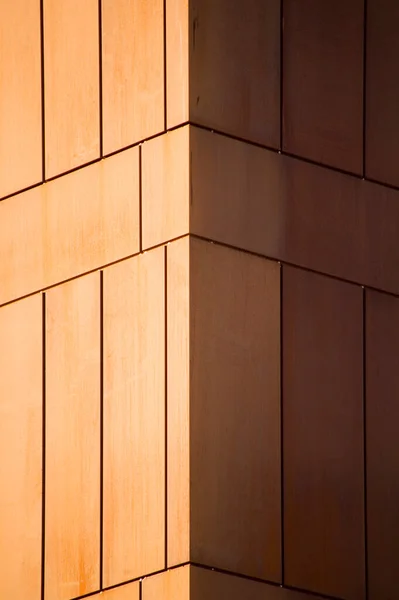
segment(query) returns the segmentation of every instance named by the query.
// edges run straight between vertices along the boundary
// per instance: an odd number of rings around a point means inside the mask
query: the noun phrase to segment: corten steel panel
[[[41,596],[42,468],[42,299],[39,294],[30,298],[0,309],[0,458],[0,560],[1,566],[0,597],[18,600],[40,600]]]
[[[190,190],[189,186],[190,156],[189,142],[190,138],[190,127],[187,126],[168,133],[143,144],[142,149],[142,227],[143,249],[148,248],[187,233],[189,229],[189,210]]]
[[[378,185],[307,163],[192,127],[190,131],[191,174],[190,189],[190,232],[268,256],[395,293],[399,292],[399,192]],[[173,175],[177,178],[177,166]]]
[[[16,0],[10,3],[5,0],[0,3],[0,174],[0,197],[22,189],[40,181],[42,176],[41,127],[41,105],[40,4],[39,0]]]
[[[349,171],[362,173],[363,123],[363,40],[364,0],[301,0],[284,0],[283,88],[283,146],[285,150],[310,159]]]
[[[285,581],[288,585],[349,600],[364,600],[364,577],[363,420],[362,359],[362,288],[290,267],[283,267],[283,368],[284,552]]]
[[[139,582],[133,582],[107,591],[104,591],[90,597],[94,600],[96,599],[101,600],[140,600],[140,586]]]
[[[142,585],[142,600],[190,600],[190,578],[191,566],[184,566],[155,575],[144,579]]]
[[[189,428],[190,379],[190,271],[189,254],[190,242],[187,237],[167,245],[167,415],[167,512],[167,566],[185,563],[190,559],[190,434]]]
[[[399,186],[399,171],[398,167],[399,145],[399,43],[398,31],[399,25],[399,3],[395,0],[368,0],[367,9],[367,42],[366,103],[366,176],[380,181]]]
[[[280,581],[280,362],[280,270],[278,265],[261,258],[213,244],[193,239],[190,245],[190,514],[191,561],[275,581]]]
[[[192,567],[190,571],[190,600],[223,600],[221,599],[235,600],[322,600],[317,596],[291,590],[283,589],[278,586],[274,586],[235,576],[232,574],[221,573],[207,569]],[[161,596],[158,600],[164,600]]]
[[[102,0],[102,82],[103,104],[103,145],[104,153],[109,153],[160,132],[164,129],[164,23],[163,0]]]
[[[397,558],[399,554],[399,541],[398,537],[399,523],[399,487],[398,474],[399,470],[398,433],[399,406],[397,400],[399,392],[399,361],[398,357],[399,333],[399,299],[368,291],[366,297],[366,410],[367,504],[368,568],[369,596],[370,600],[393,600],[397,595]]]
[[[46,475],[45,520],[45,598],[49,600],[67,600],[99,589],[100,524],[100,273],[94,273],[57,287],[49,291],[46,296]]]
[[[190,3],[189,0],[167,0],[167,8],[165,18],[166,30],[166,116],[168,128],[181,124],[189,120],[189,7]]]
[[[213,128],[273,147],[278,147],[280,143],[280,0],[248,0],[244,3],[227,0],[192,0],[190,8],[190,120]]]
[[[103,577],[105,587],[160,570],[165,567],[165,320],[164,247],[152,251],[110,267],[104,271],[104,518],[103,524],[104,568]]]
[[[98,0],[44,0],[44,76],[45,98],[45,169],[47,178],[64,172],[97,158],[100,151],[99,125],[100,121],[99,108],[99,33]]]
[[[0,304],[8,301],[139,251],[139,180],[138,149],[134,148],[6,200],[0,203],[0,255],[8,258],[0,262]]]

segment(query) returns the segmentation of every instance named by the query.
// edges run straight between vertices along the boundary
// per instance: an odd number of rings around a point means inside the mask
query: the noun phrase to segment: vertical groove
[[[363,34],[363,126],[362,153],[363,151],[362,160],[362,175],[364,179],[366,176],[366,130],[367,126],[366,119],[366,85],[367,63],[366,64],[367,56],[367,0],[364,0],[364,11]]]
[[[283,115],[284,111],[283,98],[283,53],[284,45],[283,47],[284,39],[284,0],[280,0],[280,151],[284,150],[283,149]]]
[[[167,411],[168,405],[168,398],[167,389],[168,385],[167,338],[168,334],[167,325],[168,306],[167,299],[168,286],[167,285],[167,246],[165,246],[164,257],[164,312],[165,334],[165,345],[164,349],[165,357],[165,569],[168,568],[168,508],[168,434],[168,415]]]
[[[167,51],[167,42],[166,35],[167,37],[166,18],[166,12],[167,8],[166,4],[166,0],[163,0],[163,39],[164,61],[164,130],[167,131],[167,55],[166,57]]]
[[[285,582],[284,563],[284,466],[283,462],[284,456],[284,440],[283,433],[284,435],[283,422],[283,266],[280,262],[280,457],[281,463],[280,467],[281,471],[280,473],[281,481],[281,508],[280,506],[281,514],[281,583],[283,586]]]
[[[143,595],[142,590],[142,579],[140,579],[139,584],[139,600],[142,600]]]
[[[41,554],[41,600],[44,600],[45,596],[45,513],[46,469],[45,471],[46,463],[46,295],[44,292],[42,295],[42,511]]]
[[[102,0],[98,0],[98,16],[99,38],[99,142],[100,158],[104,157],[103,156],[103,112],[102,99],[103,95],[102,86]]]
[[[99,560],[99,580],[100,590],[103,590],[103,491],[104,487],[103,482],[103,453],[104,421],[104,383],[103,370],[104,346],[103,342],[104,336],[104,320],[103,316],[104,312],[103,307],[103,271],[100,271],[100,351],[100,537]]]
[[[140,144],[139,147],[139,251],[141,254],[142,250],[142,144]]]
[[[364,473],[364,554],[365,576],[365,600],[368,598],[368,548],[367,525],[367,434],[367,419],[366,421],[367,413],[367,402],[366,369],[367,365],[366,356],[366,290],[364,286],[362,287],[363,297],[363,347],[362,349],[363,353],[363,429],[363,435]]]
[[[44,0],[40,0],[40,37],[41,59],[41,124],[42,146],[42,180],[44,183],[46,176],[45,160],[46,158],[45,133],[45,89],[44,56]]]

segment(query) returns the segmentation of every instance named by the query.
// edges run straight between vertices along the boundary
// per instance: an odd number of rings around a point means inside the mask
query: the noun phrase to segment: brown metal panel
[[[391,600],[397,597],[397,565],[399,553],[399,511],[399,484],[398,475],[399,469],[398,434],[399,404],[397,400],[399,392],[399,299],[368,291],[366,298],[366,411],[367,427],[366,432],[367,482],[368,575],[370,600]]]
[[[278,147],[280,142],[280,0],[248,0],[244,3],[227,0],[193,0],[190,9],[190,120],[213,128],[273,147]]]
[[[30,298],[0,309],[0,489],[0,562],[1,566],[0,597],[18,600],[40,600],[41,596],[42,462],[42,299],[39,294]]]
[[[100,275],[96,273],[72,281],[48,291],[46,301],[46,481],[45,514],[45,600],[67,600],[99,589],[100,515]]]
[[[213,570],[192,567],[190,571],[190,600],[220,600],[224,599],[235,600],[322,600],[317,596],[281,588],[280,586],[274,586],[224,573],[217,572]]]
[[[0,173],[0,197],[22,189],[40,181],[42,176],[41,129],[40,14],[40,0],[16,0],[12,2],[2,1],[0,5]]]
[[[103,526],[104,566],[103,577],[105,587],[163,569],[165,562],[165,330],[164,249],[160,248],[108,268],[104,272],[104,515]]]
[[[283,96],[283,148],[287,151],[329,165],[358,173],[362,172],[363,118],[363,36],[364,0],[301,0],[284,0]]]
[[[399,145],[399,43],[398,31],[399,25],[399,3],[395,0],[368,0],[367,9],[367,30],[366,115],[366,175],[371,178],[399,186],[399,172],[398,167]]]
[[[315,270],[399,294],[399,192],[394,190],[291,158],[260,148],[192,127],[190,132],[191,170],[190,231],[202,236]]]
[[[294,268],[283,267],[283,366],[284,554],[285,581],[287,585],[350,600],[363,600],[365,591],[364,546],[363,452],[362,329],[362,288]]]
[[[99,33],[98,0],[44,0],[44,49],[45,123],[45,162],[47,178],[64,172],[97,158],[100,150],[99,139]]]
[[[186,0],[167,0],[167,8],[165,17],[166,21],[166,95],[167,127],[170,128],[185,122],[189,121],[189,6],[191,3]]]
[[[167,533],[167,565],[171,566],[190,561],[190,443],[189,420],[190,388],[190,293],[189,253],[190,241],[187,237],[167,245],[167,363],[168,367],[167,382],[167,455],[168,459],[167,474]]]
[[[248,575],[280,582],[280,322],[279,266],[264,259],[213,244],[192,239],[190,254],[190,443],[191,447],[190,472],[191,560]]]
[[[190,175],[190,128],[187,126],[158,137],[143,144],[142,155],[142,236],[144,249],[163,243],[181,235],[188,233],[189,227]]]
[[[100,162],[8,199],[0,203],[0,255],[8,259],[0,261],[0,304],[15,298],[85,272],[139,251],[139,171],[138,148],[133,148]]]
[[[164,23],[163,0],[102,0],[102,72],[104,153],[109,153],[160,132],[164,129]]]
[[[190,577],[191,567],[187,565],[182,567],[161,573],[157,575],[144,578],[142,585],[142,600],[190,600]]]

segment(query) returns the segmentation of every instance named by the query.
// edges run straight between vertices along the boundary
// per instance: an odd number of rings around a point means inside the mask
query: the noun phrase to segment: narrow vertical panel
[[[41,531],[42,527],[41,512],[42,488],[42,299],[40,294],[0,309],[0,490],[0,562],[1,566],[0,597],[18,600],[41,600]]]
[[[167,455],[168,459],[167,470],[167,567],[190,561],[190,443],[189,420],[190,388],[190,293],[189,253],[190,242],[188,237],[167,245],[167,363],[168,367],[167,378]]]
[[[190,250],[190,442],[191,449],[190,470],[191,561],[277,582],[281,581],[280,532],[280,321],[279,266],[275,263],[241,252],[193,239]]]
[[[44,74],[45,96],[45,165],[47,178],[64,172],[97,158],[99,154],[99,37],[98,0],[44,0]]]
[[[170,128],[185,122],[189,120],[189,23],[189,0],[167,0],[165,20],[166,20],[166,93],[167,127]]]
[[[46,303],[46,443],[45,600],[65,600],[92,592],[99,588],[100,512],[100,275],[96,273],[73,281],[48,291]]]
[[[366,175],[373,179],[398,186],[399,180],[398,160],[399,152],[399,121],[398,117],[399,95],[399,38],[398,34],[399,22],[399,3],[395,0],[367,0],[367,26],[366,116]]]
[[[42,175],[41,128],[41,78],[40,67],[41,63],[40,40],[40,0],[16,0],[10,3],[5,0],[0,3],[0,173],[0,198],[6,195],[29,186],[40,181]]]
[[[283,146],[285,150],[321,163],[361,174],[363,159],[362,153],[363,143],[363,40],[364,0],[301,0],[284,0],[283,109]]]
[[[103,579],[105,587],[163,569],[165,562],[165,360],[164,249],[161,248],[108,268],[104,272],[104,496],[103,500],[104,514],[103,528],[104,568]]]
[[[364,511],[362,373],[362,289],[358,287],[297,269],[286,267],[283,272],[283,347],[284,517],[284,556],[285,578],[287,585],[350,600],[364,600]]]
[[[278,148],[280,140],[280,0],[248,0],[244,3],[227,0],[192,0],[190,10],[190,120],[246,139]]]
[[[144,579],[142,585],[143,591],[142,596],[142,600],[190,600],[190,579],[191,567],[187,565],[182,567],[161,573]]]
[[[397,558],[399,554],[399,511],[399,481],[398,477],[399,469],[398,434],[399,408],[398,400],[399,388],[399,299],[375,292],[367,292],[366,303],[366,405],[367,509],[369,600],[391,600],[397,596]]]
[[[164,17],[163,8],[164,0],[102,0],[102,52],[103,130],[104,137],[103,142],[104,153],[109,153],[162,131],[164,127]]]

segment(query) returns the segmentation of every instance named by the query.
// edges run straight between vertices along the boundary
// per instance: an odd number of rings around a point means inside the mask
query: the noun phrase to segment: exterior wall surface
[[[397,567],[399,552],[399,184],[399,2],[389,0],[0,0],[0,600],[79,600],[85,597],[113,600],[398,600]]]

